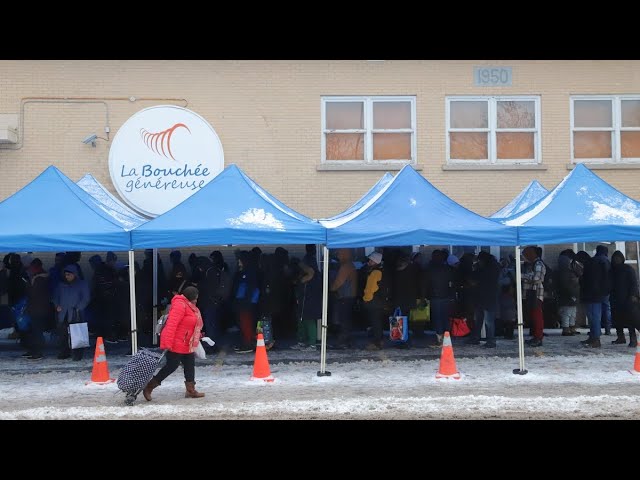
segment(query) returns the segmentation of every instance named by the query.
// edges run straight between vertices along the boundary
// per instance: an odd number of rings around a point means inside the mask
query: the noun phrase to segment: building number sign
[[[483,67],[475,66],[473,73],[475,86],[512,86],[512,67],[504,67],[482,66]]]

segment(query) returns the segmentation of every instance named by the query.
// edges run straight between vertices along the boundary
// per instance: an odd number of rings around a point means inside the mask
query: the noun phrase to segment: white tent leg
[[[524,350],[523,316],[522,289],[520,256],[521,258],[520,246],[516,246],[515,249],[516,273],[516,292],[518,339],[519,364],[519,368],[513,370],[513,373],[523,375],[528,373],[525,367]]]
[[[157,293],[158,279],[158,251],[155,247],[153,250],[153,260],[152,264],[153,268],[153,315],[153,324],[155,324],[158,317],[157,313],[158,307],[158,297]],[[158,345],[157,336],[152,332],[152,341],[153,345]]]
[[[129,273],[130,295],[130,305],[131,327],[131,341],[132,355],[137,353],[137,330],[136,307],[135,275],[135,263],[134,250],[129,250]]]
[[[322,318],[321,349],[320,369],[317,373],[318,376],[330,376],[331,372],[326,371],[326,346],[328,318],[328,290],[329,268],[329,251],[325,244],[323,247],[323,283]]]

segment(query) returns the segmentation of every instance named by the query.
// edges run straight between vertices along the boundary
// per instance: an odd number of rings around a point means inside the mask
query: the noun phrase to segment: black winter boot
[[[621,330],[620,329],[617,333],[617,339],[612,341],[611,343],[614,344],[625,344],[626,342],[626,338],[623,331]]]

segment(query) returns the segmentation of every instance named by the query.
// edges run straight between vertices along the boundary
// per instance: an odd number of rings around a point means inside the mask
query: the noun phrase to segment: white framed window
[[[321,98],[322,144],[322,163],[371,165],[395,163],[416,163],[416,107],[415,96],[335,96]]]
[[[614,163],[619,162],[640,162],[640,95],[591,95],[589,96],[572,96],[570,101],[571,129],[571,150],[573,163],[588,162]]]
[[[454,164],[536,164],[541,163],[540,128],[540,96],[453,96],[446,98],[447,162]]]

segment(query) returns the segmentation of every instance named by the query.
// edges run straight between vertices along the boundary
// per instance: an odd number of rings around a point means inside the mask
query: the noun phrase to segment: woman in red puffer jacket
[[[144,389],[143,394],[146,400],[150,402],[152,390],[160,385],[162,381],[176,370],[182,362],[184,371],[186,391],[185,398],[200,398],[206,395],[195,390],[195,351],[202,337],[201,330],[203,326],[202,316],[196,305],[198,297],[198,290],[191,286],[184,289],[183,293],[174,296],[171,302],[171,308],[160,338],[160,348],[166,350],[166,364],[150,381]]]

